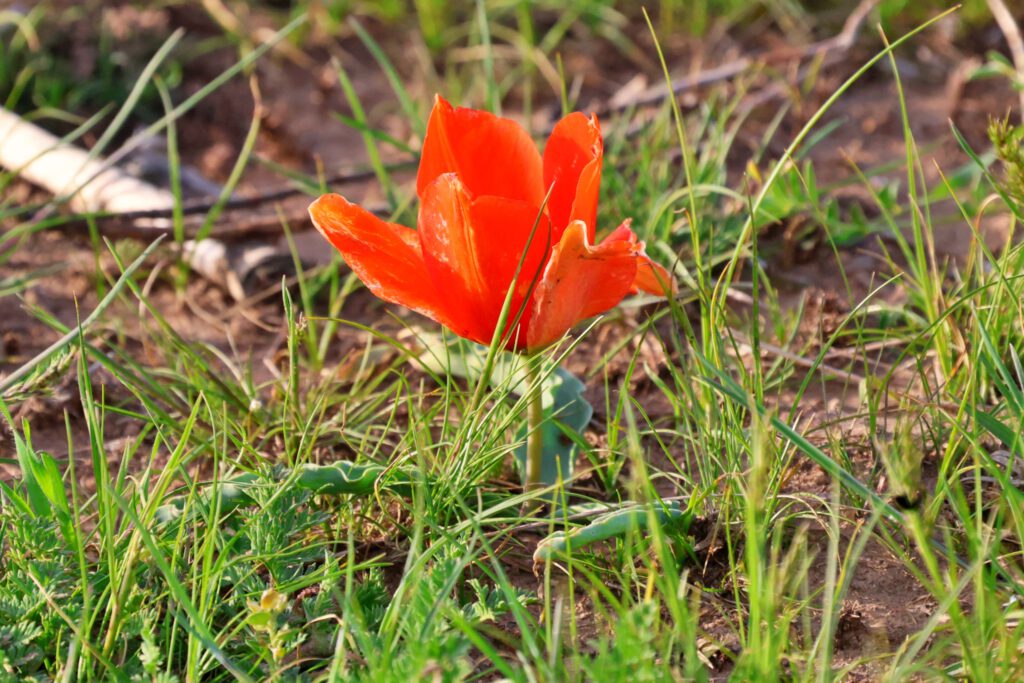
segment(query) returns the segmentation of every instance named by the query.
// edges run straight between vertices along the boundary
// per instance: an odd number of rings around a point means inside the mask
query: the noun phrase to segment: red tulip
[[[429,119],[417,179],[419,202],[418,231],[385,221],[336,194],[324,194],[309,207],[314,225],[339,251],[348,265],[376,296],[420,312],[466,338],[489,345],[520,260],[524,263],[514,285],[505,346],[516,351],[533,351],[555,342],[577,323],[616,306],[624,297],[639,290],[665,295],[674,287],[668,272],[650,260],[626,221],[595,246],[594,239],[603,150],[598,120],[574,112],[555,125],[542,157],[530,136],[518,123],[483,111],[454,107],[438,96]],[[516,329],[509,327],[521,309]]]

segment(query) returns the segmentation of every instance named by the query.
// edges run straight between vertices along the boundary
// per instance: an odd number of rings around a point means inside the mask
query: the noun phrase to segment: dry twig
[[[171,192],[145,182],[71,144],[65,143],[50,133],[5,109],[0,109],[0,165],[58,197],[69,197],[69,204],[77,210],[91,213],[104,212],[115,215],[149,214],[132,219],[133,236],[152,239],[173,230],[172,208],[175,200]],[[184,255],[193,268],[206,278],[226,287],[233,297],[239,300],[268,280],[280,279],[281,275],[293,272],[292,257],[269,248],[262,242],[228,246],[218,239],[189,240],[184,245]]]

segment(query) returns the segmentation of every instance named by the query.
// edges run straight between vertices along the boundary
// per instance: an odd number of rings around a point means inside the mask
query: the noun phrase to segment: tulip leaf
[[[295,474],[283,476],[282,481],[295,488],[308,490],[318,495],[355,495],[364,496],[373,493],[380,479],[380,488],[403,495],[408,493],[411,487],[411,479],[407,474],[399,470],[388,471],[384,466],[372,464],[358,464],[347,461],[339,461],[326,465],[303,464]],[[239,508],[256,503],[248,491],[262,485],[260,476],[252,473],[245,473],[229,480],[218,482],[216,489],[209,488],[198,495],[198,505],[208,508],[212,502],[217,501],[217,509],[220,516],[228,514]],[[178,520],[185,512],[186,496],[177,496],[154,511],[157,523],[163,525]]]
[[[541,471],[541,482],[547,487],[571,477],[575,459],[576,441],[573,436],[581,434],[593,415],[593,409],[583,396],[585,386],[580,380],[560,366],[545,380],[542,397],[544,410],[544,420],[540,427],[543,440],[543,459]],[[527,448],[526,444],[527,428],[525,424],[518,433],[519,446],[515,450],[515,456],[520,465],[520,470],[525,479]],[[549,496],[549,500],[555,496],[554,491]]]
[[[538,564],[575,549],[581,548],[591,544],[647,529],[652,520],[661,525],[678,523],[685,526],[690,514],[683,510],[677,500],[669,503],[660,503],[649,505],[630,505],[595,517],[589,524],[566,531],[555,532],[544,539],[538,544],[533,556],[534,562]]]
[[[418,364],[425,370],[441,377],[446,376],[458,377],[474,383],[478,381],[483,372],[487,352],[486,348],[476,343],[461,339],[447,339],[441,334],[421,333],[418,340],[425,347],[417,359]],[[521,368],[517,368],[514,357],[510,354],[501,354],[495,361],[490,373],[490,385],[499,386],[507,382],[511,384],[520,384],[525,379]],[[521,388],[515,392],[521,395]]]
[[[541,482],[546,487],[571,478],[578,439],[593,415],[593,409],[583,396],[585,385],[571,373],[560,367],[550,370],[549,364],[542,390],[544,420],[540,427],[543,440],[543,454]],[[421,339],[428,347],[418,360],[424,368],[431,372],[465,378],[473,382],[478,381],[482,371],[486,350],[480,345],[460,340],[448,342],[441,336],[433,337],[422,334]],[[495,363],[490,376],[491,386],[508,385],[515,396],[522,396],[527,387],[524,363],[516,361],[513,355],[507,354]],[[523,426],[517,431],[516,439],[518,444],[514,452],[525,484],[526,442],[528,433],[524,414]],[[554,492],[547,499],[553,500]]]

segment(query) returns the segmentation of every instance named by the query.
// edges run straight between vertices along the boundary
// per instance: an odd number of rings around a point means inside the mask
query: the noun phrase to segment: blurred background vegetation
[[[155,49],[178,26],[193,30],[216,25],[222,30],[194,38],[162,65],[161,77],[170,88],[180,85],[182,69],[213,51],[230,46],[245,46],[301,15],[310,16],[310,22],[288,37],[292,44],[308,49],[354,34],[351,18],[361,19],[382,43],[425,48],[442,74],[467,59],[464,47],[481,44],[481,31],[485,31],[497,54],[506,49],[517,52],[527,70],[539,60],[553,60],[566,39],[574,38],[612,47],[625,59],[645,60],[638,51],[650,42],[643,29],[643,11],[649,12],[658,34],[668,49],[688,41],[714,40],[730,29],[753,35],[769,27],[797,44],[836,30],[858,3],[809,0],[655,0],[645,3],[628,0],[490,0],[449,2],[445,0],[267,0],[248,2],[225,0],[160,0],[141,2],[43,0],[0,3],[0,98],[6,108],[61,119],[93,112],[125,99]],[[881,0],[876,11],[881,26],[889,34],[901,32],[953,4],[939,0]],[[965,0],[950,28],[956,40],[969,42],[992,21],[985,0]],[[142,118],[157,116],[161,109],[156,86],[149,84],[135,113]]]

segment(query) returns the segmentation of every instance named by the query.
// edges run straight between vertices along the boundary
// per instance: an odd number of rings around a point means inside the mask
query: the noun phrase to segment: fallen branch
[[[251,196],[231,197],[223,203],[220,218],[212,234],[217,240],[232,241],[267,234],[281,234],[282,216],[275,212],[265,212],[253,216],[251,210],[273,203],[295,198],[308,196],[307,190],[298,186],[277,187]],[[140,225],[139,222],[148,219],[170,219],[174,213],[173,207],[162,207],[119,212],[95,212],[68,216],[66,220],[53,227],[63,230],[81,230],[89,220],[104,221],[104,235],[119,237],[140,237],[144,233],[149,236],[155,229],[173,235],[173,225]],[[195,237],[202,228],[204,215],[218,203],[216,198],[204,197],[182,201],[181,214],[184,218],[183,233],[186,237]],[[377,177],[374,171],[361,170],[340,173],[324,178],[324,185],[331,188],[353,183],[373,181]],[[286,222],[306,222],[307,214],[304,206],[300,212],[293,212],[285,216]],[[377,214],[384,216],[390,215],[390,208],[382,204],[368,209]],[[395,168],[415,166],[415,159],[396,164]]]
[[[290,252],[279,250],[275,246],[258,242],[230,245],[219,240],[206,239],[198,241],[190,240],[184,244],[184,254],[191,267],[209,280],[225,288],[235,301],[243,301],[255,293],[280,282],[282,277],[295,274],[294,260]]]
[[[71,144],[65,143],[51,133],[7,110],[0,108],[0,165],[58,197],[69,196],[69,204],[75,210],[87,213],[119,217],[132,227],[129,235],[116,235],[116,231],[103,231],[106,236],[127,236],[149,239],[174,232],[173,212],[175,199],[170,191],[149,184]],[[294,264],[290,254],[271,249],[264,242],[252,241],[229,246],[217,237],[186,241],[183,245],[183,256],[193,269],[209,280],[225,287],[236,300],[241,300],[266,285],[294,272]],[[280,232],[280,218],[274,222]]]
[[[0,165],[32,183],[57,196],[71,195],[69,203],[72,209],[80,211],[105,211],[117,213],[145,208],[171,209],[174,200],[170,192],[156,188],[115,168],[107,168],[99,161],[80,148],[61,142],[59,138],[8,110],[0,108]],[[90,181],[79,187],[90,176]]]

